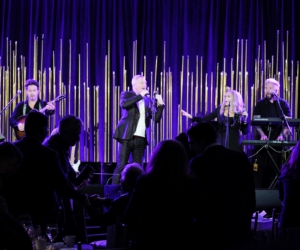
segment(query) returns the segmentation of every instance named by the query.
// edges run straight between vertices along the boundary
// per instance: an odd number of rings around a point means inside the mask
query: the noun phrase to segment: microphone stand
[[[282,119],[282,136],[285,137],[284,132],[284,126],[285,124],[288,128],[291,136],[293,135],[292,132],[292,131],[287,121],[281,106],[280,103],[280,98],[276,95],[275,94],[276,100],[277,102],[282,115],[280,118]],[[284,163],[284,147],[282,143],[281,148],[281,165],[285,164]]]
[[[9,102],[0,112],[0,117],[4,111],[8,108],[17,97],[20,93],[21,94],[22,93],[18,91],[17,93]]]
[[[155,119],[155,115],[157,111],[156,104],[156,99],[155,97],[156,93],[154,93],[152,98],[150,99],[151,101],[151,111],[152,117],[151,121],[152,125],[151,131],[152,137],[152,152],[154,148],[155,148],[156,144],[156,132]]]
[[[0,122],[1,120],[1,116],[4,111],[8,108],[17,97],[20,93],[21,95],[21,91],[19,89],[17,93],[9,102],[0,112]],[[5,141],[5,137],[0,133],[0,142],[1,142]]]
[[[225,143],[225,147],[229,148],[229,121],[230,115],[229,117],[230,113],[230,103],[229,101],[228,108],[228,112],[226,124],[226,132]]]
[[[284,136],[284,125],[285,125],[288,127],[291,137],[293,134],[288,122],[287,121],[283,111],[280,104],[280,98],[276,95],[275,95],[278,105],[282,115],[280,118],[282,119],[282,133]]]

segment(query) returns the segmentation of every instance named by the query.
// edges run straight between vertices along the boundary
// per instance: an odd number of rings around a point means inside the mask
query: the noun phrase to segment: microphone
[[[17,91],[17,95],[21,94],[22,92],[23,91],[19,90]]]
[[[153,94],[153,98],[155,98],[157,94],[157,91],[154,91]]]
[[[277,97],[277,94],[273,91],[270,93],[271,97],[275,97],[273,96]]]
[[[242,110],[242,112],[243,114],[246,110],[244,107]],[[246,118],[246,115],[243,115],[244,118]]]

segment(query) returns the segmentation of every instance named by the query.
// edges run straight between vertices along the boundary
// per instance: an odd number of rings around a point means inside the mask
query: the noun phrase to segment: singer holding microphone
[[[132,91],[122,91],[120,98],[120,106],[122,110],[122,116],[115,130],[113,138],[117,140],[119,144],[117,159],[117,165],[114,172],[112,183],[117,185],[120,181],[120,174],[127,163],[131,153],[132,157],[132,162],[135,162],[143,166],[144,151],[148,143],[146,135],[146,130],[150,125],[150,119],[154,119],[157,124],[160,120],[165,106],[161,95],[155,94],[152,99],[147,89],[147,83],[144,76],[140,75],[135,75],[132,79]],[[156,107],[155,117],[152,117],[152,111],[151,109],[153,102]]]
[[[22,101],[18,103],[11,116],[9,122],[11,127],[20,131],[24,131],[24,123],[20,122],[19,118],[28,114],[31,110],[35,109],[36,110],[40,110],[45,107],[46,107],[45,115],[46,115],[50,116],[54,114],[55,106],[50,102],[43,101],[39,99],[39,82],[33,79],[28,79],[25,84],[25,87],[27,99],[26,101]]]
[[[218,143],[230,149],[239,151],[243,151],[242,144],[241,145],[242,138],[242,134],[248,134],[248,124],[247,122],[248,114],[244,107],[243,99],[240,93],[234,90],[228,90],[225,94],[222,104],[209,114],[208,114],[203,117],[199,117],[193,116],[189,114],[183,110],[181,110],[182,115],[187,117],[194,122],[205,122],[210,121],[217,118],[217,122],[218,126],[217,130],[218,132]]]

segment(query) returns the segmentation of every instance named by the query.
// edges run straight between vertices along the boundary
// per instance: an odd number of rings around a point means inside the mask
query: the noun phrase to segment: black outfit
[[[138,123],[140,115],[139,109],[136,103],[144,98],[145,114],[145,124],[147,129],[150,125],[150,120],[152,117],[152,113],[151,109],[153,100],[152,100],[146,96],[136,95],[134,91],[130,91],[128,92],[122,92],[120,99],[120,105],[122,109],[122,116],[118,124],[114,134],[113,138],[117,140],[120,144],[118,155],[117,164],[114,174],[113,183],[118,185],[120,177],[120,173],[122,172],[123,168],[128,162],[129,157],[131,152],[133,162],[138,162],[142,167],[144,152],[145,148],[148,143],[147,138],[139,137],[134,137]],[[155,121],[157,123],[160,121],[164,107],[164,105],[156,106]],[[145,135],[146,137],[146,130]]]
[[[239,115],[233,117],[229,117],[229,123],[228,140],[226,143],[226,132],[228,120],[228,117],[224,116],[224,114],[220,114],[220,110],[221,106],[220,106],[217,108],[211,113],[203,117],[198,117],[194,116],[192,119],[193,122],[205,122],[210,121],[216,118],[217,118],[218,128],[217,127],[218,135],[218,142],[222,145],[230,149],[241,151],[243,150],[241,142],[242,141],[242,137],[240,134],[240,130],[244,135],[248,133],[248,125],[244,120],[240,119]]]
[[[84,220],[83,216],[83,210],[78,208],[76,213],[75,212],[75,205],[73,210],[71,205],[69,196],[60,196],[59,199],[62,200],[63,208],[63,212],[62,219],[64,230],[63,234],[68,235],[76,235],[77,239],[85,243],[86,239],[85,233],[81,230],[79,225],[82,225]],[[68,145],[67,146],[59,134],[55,134],[47,138],[43,143],[43,145],[49,147],[57,152],[62,170],[64,173],[66,178],[75,186],[76,175],[75,171],[71,165],[69,160],[70,152],[69,154],[70,148]],[[77,217],[78,222],[75,222]],[[77,214],[76,218],[74,214]]]
[[[87,207],[87,211],[94,223],[101,226],[102,227],[106,227],[110,225],[116,224],[118,222],[123,222],[124,218],[124,213],[127,207],[129,200],[131,196],[131,193],[127,193],[115,199],[111,202],[111,205],[107,211],[107,212],[103,213],[99,213],[97,209],[91,206]]]
[[[201,191],[204,197],[204,200],[207,206],[207,214],[204,215],[210,219],[206,229],[210,233],[207,237],[212,249],[226,249],[242,243],[250,239],[250,226],[251,220],[255,207],[255,193],[252,169],[251,165],[245,153],[228,149],[221,145],[216,145],[208,148],[203,154],[196,157],[191,160],[190,165],[191,172],[198,178]],[[222,244],[223,248],[219,248]]]
[[[70,163],[70,148],[67,144],[66,146],[63,140],[59,134],[55,134],[45,139],[43,143],[43,145],[48,147],[51,148],[57,152],[60,162],[63,171],[66,177],[67,178],[68,178],[70,182],[74,184],[76,179],[76,173]]]
[[[57,193],[79,200],[85,200],[85,195],[75,190],[70,182],[66,178],[61,168],[57,153],[53,150],[42,145],[40,141],[33,137],[26,136],[19,141],[14,143],[19,149],[23,156],[23,160],[20,166],[16,172],[11,178],[10,185],[5,198],[7,202],[9,210],[15,217],[25,214],[31,215],[34,224],[40,224],[43,231],[47,223],[52,223],[57,220],[60,204],[58,198]]]
[[[137,182],[125,213],[125,221],[130,227],[133,233],[135,241],[135,249],[151,250],[156,249],[199,249],[199,241],[204,245],[205,237],[200,231],[202,227],[206,232],[206,220],[207,216],[205,210],[205,206],[199,188],[197,180],[194,177],[188,176],[185,182],[180,184],[174,184],[165,177],[159,176],[157,177],[149,174],[140,176]]]
[[[279,188],[279,197],[282,202],[282,209],[279,221],[279,228],[291,228],[295,227],[300,228],[300,215],[299,210],[300,212],[300,172],[295,170],[288,170],[287,172],[281,175],[278,182]]]
[[[13,112],[12,115],[9,120],[9,123],[12,128],[16,128],[18,125],[18,118],[22,116],[26,115],[32,110],[30,106],[28,104],[28,100],[20,102],[19,102]],[[47,102],[41,100],[39,98],[35,104],[34,109],[39,110],[43,108],[47,105]],[[54,110],[46,110],[45,113],[45,115],[49,115],[49,116],[54,114]],[[26,105],[25,110],[25,114],[24,111],[24,105]]]
[[[266,98],[259,100],[255,107],[254,106],[253,116],[261,115],[261,118],[265,118],[278,117],[278,118],[282,117],[282,114],[279,106],[277,101],[271,102]],[[280,125],[278,126],[272,126],[271,134],[269,140],[276,140],[282,131],[282,127]],[[290,108],[288,103],[284,100],[283,99],[279,99],[280,105],[283,112],[285,116],[291,116]],[[268,136],[269,132],[268,134],[267,126],[261,126],[262,130],[263,130],[264,134]],[[257,133],[256,138],[256,139],[260,139],[260,135],[258,134]]]
[[[277,173],[274,169],[275,166],[265,148],[259,152],[256,159],[255,159],[258,165],[258,170],[255,174],[255,182],[256,187],[261,188],[268,188],[274,179]],[[272,103],[266,98],[265,98],[258,101],[257,105],[254,107],[253,116],[258,116],[259,114],[261,118],[278,118],[282,117],[282,113],[278,104],[276,100]],[[269,140],[276,140],[282,131],[282,125],[272,125]],[[279,99],[280,106],[285,116],[291,116],[290,108],[288,103],[284,99]],[[282,163],[282,157],[281,153],[277,153],[270,149],[269,151],[277,166],[280,170]],[[268,126],[266,125],[264,126],[260,126],[266,136],[269,136]],[[260,140],[260,134],[256,132],[255,137],[256,140]],[[281,147],[277,147],[271,146],[277,151],[281,151],[282,149]],[[255,151],[260,150],[262,147],[255,147]]]

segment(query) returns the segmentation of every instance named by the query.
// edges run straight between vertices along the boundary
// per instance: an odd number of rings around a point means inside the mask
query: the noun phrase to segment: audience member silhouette
[[[57,153],[53,150],[42,145],[48,130],[48,118],[40,112],[32,110],[27,116],[25,123],[25,136],[19,141],[13,144],[19,149],[23,156],[23,161],[11,180],[12,186],[7,201],[10,211],[16,216],[27,214],[31,215],[34,224],[40,224],[43,233],[47,223],[52,223],[57,220],[60,204],[57,198],[57,193],[85,202],[88,200],[86,195],[75,190],[71,184],[66,178],[61,168]]]
[[[208,232],[216,232],[208,235],[211,249],[240,249],[245,242],[250,239],[250,228],[251,218],[255,208],[255,192],[253,178],[252,168],[246,154],[243,152],[228,149],[217,143],[217,133],[215,127],[210,123],[203,122],[192,127],[187,131],[192,149],[199,155],[191,160],[190,165],[191,172],[198,178],[201,190],[208,208],[206,216],[208,217],[210,222],[207,227]],[[224,248],[219,248],[221,243]]]
[[[28,234],[22,226],[9,212],[6,202],[4,198],[0,196],[0,233],[1,237],[0,244],[0,249],[22,249],[27,250],[32,249],[32,244]],[[15,147],[12,143],[6,142],[2,142],[0,145],[0,195],[5,193],[5,189],[9,188],[9,180],[10,176],[14,173],[20,164],[22,156],[17,147]]]
[[[300,208],[300,142],[299,140],[294,148],[287,163],[282,166],[280,175],[278,183],[279,189],[279,197],[282,202],[282,209],[279,221],[279,228],[292,228],[296,227],[300,228],[300,212],[299,214]]]
[[[76,180],[76,173],[71,165],[70,160],[70,147],[73,147],[79,141],[82,130],[82,121],[77,117],[73,115],[65,115],[59,122],[57,132],[52,131],[51,136],[45,139],[43,145],[48,147],[56,151],[58,155],[61,167],[66,177],[74,186],[74,188],[77,188],[75,184]],[[83,225],[84,215],[81,207],[79,210],[79,206],[75,206],[75,202],[72,210],[72,208],[69,196],[63,196],[58,198],[63,201],[63,211],[62,216],[60,221],[62,222],[64,230],[63,234],[70,235],[75,235],[79,241],[86,241],[85,230],[81,230],[79,225]]]
[[[197,155],[190,149],[188,138],[188,137],[187,133],[183,132],[181,133],[177,136],[176,136],[175,140],[181,143],[182,143],[182,144],[186,150],[186,151],[188,155],[188,159],[190,160]]]
[[[124,213],[126,209],[133,190],[135,186],[136,182],[138,178],[144,171],[138,163],[132,163],[126,165],[121,173],[121,183],[123,194],[119,197],[113,200],[107,212],[100,214],[93,206],[88,207],[88,212],[92,219],[96,224],[104,227],[115,224],[118,222],[123,222],[124,218]]]
[[[133,231],[135,246],[136,249],[197,249],[196,239],[204,239],[198,229],[199,218],[203,215],[204,207],[197,183],[196,179],[188,175],[188,156],[182,144],[174,140],[166,140],[159,143],[153,152],[146,168],[146,173],[139,177],[125,213],[125,219],[127,223]],[[205,218],[202,218],[204,228],[205,226]]]

